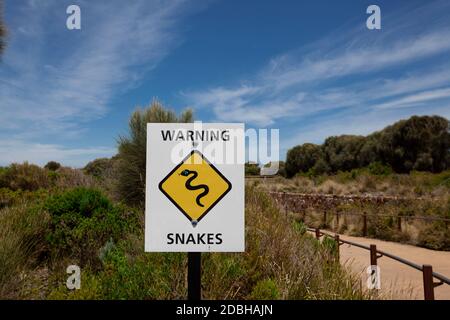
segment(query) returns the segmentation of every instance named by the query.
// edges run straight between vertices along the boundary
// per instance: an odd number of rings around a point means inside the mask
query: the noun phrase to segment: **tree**
[[[408,119],[400,121],[384,129],[381,133],[378,142],[380,149],[379,153],[383,162],[388,164],[397,172],[408,172],[412,170],[418,170],[435,172],[439,172],[448,168],[450,164],[450,144],[449,121],[443,117],[435,116],[414,116]]]
[[[51,170],[49,171],[54,171],[58,170],[61,166],[61,164],[57,162],[53,161],[49,161],[44,167],[46,169]]]
[[[326,139],[323,148],[325,156],[325,159],[328,164],[333,172],[342,171],[348,171],[353,169],[359,167],[359,159],[360,151],[365,141],[365,137],[361,136],[347,135],[343,135],[339,136],[333,136]]]
[[[153,122],[160,123],[166,123],[177,122],[184,123],[193,122],[193,114],[192,110],[188,109],[182,112],[178,117],[175,112],[168,110],[158,101],[154,100],[148,108],[135,110],[129,121],[129,136],[120,136],[118,140],[118,182],[117,191],[120,198],[130,205],[140,206],[144,206],[145,194],[146,160],[146,133],[147,123]]]
[[[449,120],[439,116],[413,116],[409,119],[399,121],[385,128],[366,137],[351,135],[332,136],[326,139],[323,145],[306,144],[294,147],[288,151],[286,158],[286,176],[291,177],[299,172],[308,172],[311,168],[311,173],[316,174],[341,171],[349,171],[356,168],[371,166],[377,172],[388,173],[391,168],[396,172],[407,173],[413,170],[440,172],[450,168],[450,143]]]
[[[323,154],[321,146],[314,144],[306,143],[295,147],[289,150],[286,157],[286,161],[285,168],[287,177],[291,177],[300,172],[306,172],[314,166],[319,159],[323,158]]]
[[[6,27],[4,23],[2,12],[3,6],[3,2],[4,1],[0,0],[0,56],[3,52],[5,47]]]

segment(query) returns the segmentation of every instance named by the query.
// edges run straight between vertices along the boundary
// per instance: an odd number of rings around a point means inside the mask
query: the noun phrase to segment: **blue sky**
[[[137,106],[147,106],[155,96],[177,112],[189,106],[194,109],[196,121],[245,122],[247,127],[280,129],[280,156],[284,159],[287,148],[306,142],[321,143],[327,136],[342,134],[367,134],[413,114],[436,114],[450,118],[450,1],[255,1],[158,1],[5,0],[4,16],[9,30],[8,46],[0,64],[0,165],[25,161],[42,164],[52,160],[79,167],[96,158],[115,155],[117,136],[126,134],[128,117]],[[69,31],[66,27],[66,9],[71,3],[81,6],[82,30]],[[366,9],[372,3],[381,7],[382,30],[367,30],[365,23],[367,18]]]

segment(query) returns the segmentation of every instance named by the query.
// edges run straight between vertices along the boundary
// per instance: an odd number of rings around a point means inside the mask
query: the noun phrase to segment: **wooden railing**
[[[346,240],[341,239],[338,234],[331,235],[317,228],[307,228],[308,232],[313,232],[319,241],[322,236],[331,238],[335,240],[338,246],[338,251],[339,253],[339,248],[342,244],[346,244],[370,251],[370,262],[372,266],[377,266],[377,260],[383,257],[387,257],[422,272],[423,278],[424,300],[434,300],[434,288],[443,284],[450,285],[450,279],[440,273],[434,272],[432,266],[427,264],[423,265],[419,265],[415,263],[384,251],[378,249],[374,243],[369,246]],[[435,283],[434,278],[439,281]]]

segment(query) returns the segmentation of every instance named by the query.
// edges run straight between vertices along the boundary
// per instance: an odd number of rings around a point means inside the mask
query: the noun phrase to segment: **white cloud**
[[[380,109],[395,108],[402,108],[406,107],[417,106],[419,103],[448,98],[450,98],[450,88],[445,88],[443,89],[431,90],[414,94],[382,104],[381,104],[374,107]]]
[[[0,70],[0,135],[7,138],[0,142],[4,144],[9,139],[25,138],[31,149],[9,148],[8,156],[1,156],[1,161],[9,160],[32,159],[40,160],[44,150],[63,156],[73,152],[63,147],[44,143],[50,139],[62,144],[64,140],[82,136],[88,123],[104,116],[108,111],[108,105],[118,93],[122,93],[136,85],[145,73],[151,70],[175,47],[181,42],[179,23],[182,18],[198,9],[199,5],[192,5],[183,0],[165,1],[151,0],[123,1],[119,0],[103,1],[77,1],[81,8],[82,26],[81,31],[69,31],[65,25],[66,14],[64,2],[57,0],[40,1],[31,0],[8,7],[7,16],[9,31],[9,41]],[[73,149],[76,154],[85,155],[109,148],[89,149]]]
[[[34,8],[33,2],[13,20],[10,43],[4,59],[5,69],[0,74],[0,109],[2,113],[0,124],[10,126],[21,126],[26,122],[35,125],[37,131],[43,131],[41,127],[59,130],[61,122],[74,122],[81,123],[103,116],[107,110],[107,104],[117,92],[133,85],[142,73],[152,68],[177,44],[176,25],[177,18],[182,16],[182,9],[187,9],[183,1],[160,2],[139,0],[131,2],[113,1],[107,3],[91,2],[81,5],[83,22],[81,31],[69,31],[64,27],[50,22],[61,21],[60,17],[65,17],[65,11],[55,11],[55,7],[59,7],[59,1],[48,2],[45,9]],[[23,30],[40,30],[40,35],[36,37],[28,32],[23,36]],[[52,48],[52,40],[59,37],[58,45]],[[15,27],[22,32],[15,32]]]
[[[394,21],[379,33],[373,33],[358,28],[327,36],[314,43],[273,58],[251,79],[239,79],[237,83],[246,83],[230,87],[221,86],[193,92],[183,93],[191,104],[200,108],[213,110],[217,121],[242,121],[261,126],[288,126],[293,123],[297,124],[315,116],[315,126],[321,126],[320,117],[343,109],[354,108],[353,113],[361,112],[366,114],[382,106],[386,107],[415,106],[409,112],[424,110],[431,113],[441,107],[436,104],[424,104],[446,98],[448,92],[441,88],[450,86],[450,69],[447,59],[442,58],[450,53],[450,20],[444,18],[450,13],[450,4],[442,1],[436,1],[412,10],[403,9],[388,16],[384,15],[384,21]],[[381,116],[375,112],[373,115],[375,124]],[[394,119],[406,113],[400,112],[389,118]],[[348,127],[350,123],[345,123],[338,128]]]

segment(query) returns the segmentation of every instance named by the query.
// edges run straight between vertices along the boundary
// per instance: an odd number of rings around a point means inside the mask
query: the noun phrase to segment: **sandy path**
[[[387,298],[396,299],[423,299],[423,276],[421,272],[396,261],[386,257],[378,258],[381,274],[381,294]],[[395,255],[420,265],[429,264],[433,266],[433,271],[440,273],[446,277],[450,277],[450,252],[435,251],[423,248],[398,243],[366,238],[341,235],[342,239],[366,245],[375,244],[378,249]],[[356,247],[343,244],[340,248],[341,263],[347,265],[355,272],[361,275],[362,283],[365,287],[367,276],[365,271],[370,262],[370,256],[369,251]],[[450,300],[450,285],[443,284],[435,289],[435,299],[441,299]]]

